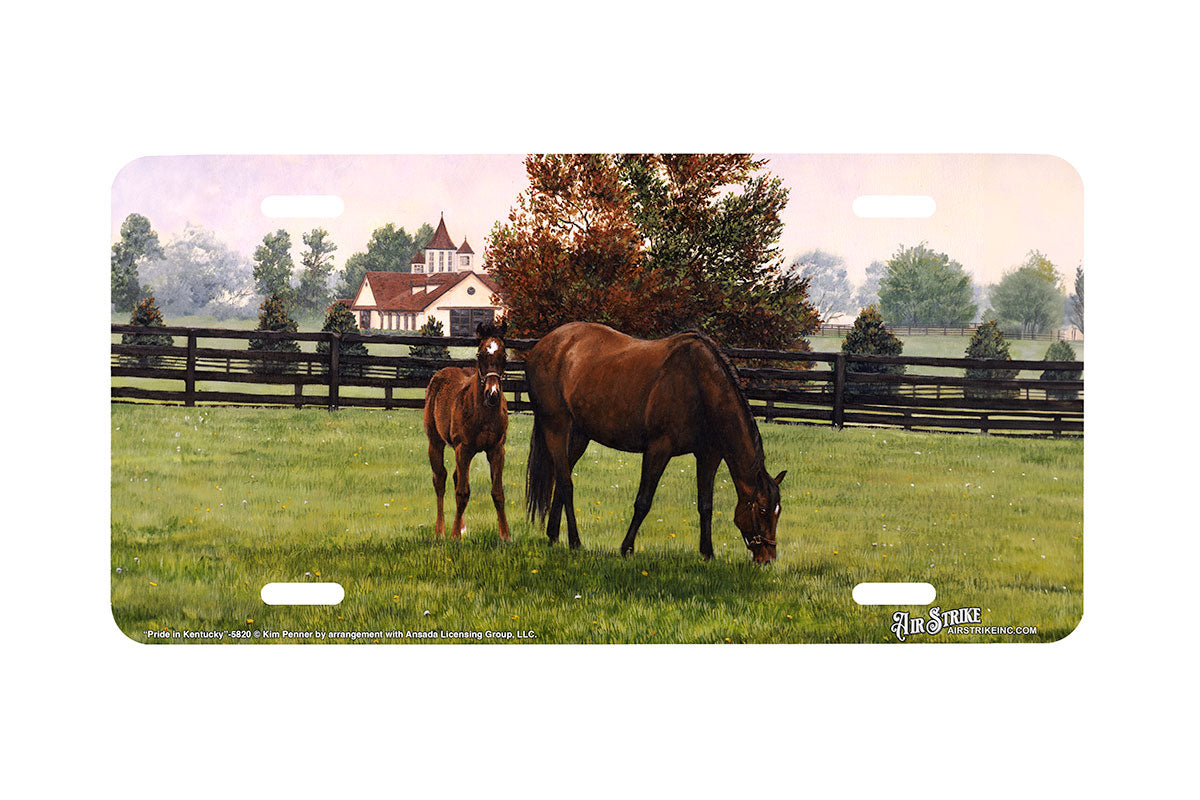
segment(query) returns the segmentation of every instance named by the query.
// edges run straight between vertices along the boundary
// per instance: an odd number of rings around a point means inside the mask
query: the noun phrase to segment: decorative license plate
[[[1083,311],[1082,188],[1076,171],[1056,157],[1003,155],[598,155],[498,156],[188,156],[143,158],[124,167],[113,185],[111,272],[111,603],[119,630],[140,643],[536,643],[1049,642],[1070,634],[1083,614]]]

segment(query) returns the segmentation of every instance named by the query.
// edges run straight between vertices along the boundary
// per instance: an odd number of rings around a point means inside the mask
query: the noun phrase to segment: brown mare
[[[622,451],[643,453],[640,482],[629,527],[621,546],[623,556],[632,551],[639,527],[649,510],[658,483],[670,458],[689,453],[696,455],[701,554],[707,560],[713,556],[711,529],[714,480],[720,463],[726,461],[738,496],[734,520],[756,562],[770,562],[776,557],[776,530],[781,509],[779,485],[787,471],[772,478],[765,468],[761,438],[749,407],[737,383],[735,370],[711,339],[695,331],[653,341],[635,339],[601,324],[569,323],[549,332],[526,355],[526,377],[536,414],[527,473],[527,504],[531,519],[548,517],[547,534],[552,544],[558,540],[561,513],[565,506],[570,546],[580,547],[573,500],[572,469],[591,441]]]
[[[504,339],[508,323],[503,320],[499,326],[481,323],[476,330],[479,341],[476,368],[450,367],[440,370],[432,377],[426,391],[424,422],[437,500],[436,535],[440,538],[444,533],[443,499],[447,475],[444,463],[444,449],[448,443],[455,452],[454,479],[456,510],[451,536],[459,539],[464,531],[463,517],[470,495],[470,463],[477,453],[486,452],[490,467],[492,487],[491,494],[498,517],[500,539],[508,541],[509,533],[506,519],[503,471],[507,425],[507,406],[501,385],[506,359]]]

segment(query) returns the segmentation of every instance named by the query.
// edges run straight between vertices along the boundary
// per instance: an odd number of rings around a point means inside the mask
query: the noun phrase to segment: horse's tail
[[[537,407],[537,402],[531,390],[530,399],[534,409],[534,421],[526,473],[526,497],[528,517],[532,521],[544,521],[551,504],[554,485],[554,472],[553,461],[547,445],[540,413]]]

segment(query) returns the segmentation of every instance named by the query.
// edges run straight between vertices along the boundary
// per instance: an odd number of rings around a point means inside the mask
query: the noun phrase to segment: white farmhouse
[[[465,239],[457,248],[449,237],[443,218],[427,246],[413,258],[410,273],[392,272],[367,272],[355,298],[337,301],[350,307],[361,330],[417,331],[431,318],[439,319],[443,329],[449,336],[472,336],[479,322],[490,322],[503,312],[497,286],[484,271],[475,272],[475,255]]]

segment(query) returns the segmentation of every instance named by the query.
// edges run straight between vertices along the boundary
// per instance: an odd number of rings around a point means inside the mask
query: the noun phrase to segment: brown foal
[[[456,513],[450,536],[457,539],[464,533],[463,517],[470,495],[470,463],[477,453],[486,452],[490,467],[493,501],[498,517],[500,539],[508,541],[509,533],[506,519],[503,473],[507,427],[507,406],[501,385],[506,359],[504,339],[508,322],[502,321],[498,326],[483,322],[475,329],[479,340],[476,368],[450,367],[438,371],[430,381],[426,391],[424,422],[437,500],[436,535],[440,538],[444,533],[443,500],[447,474],[444,462],[444,450],[448,443],[455,452],[454,478]]]

